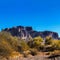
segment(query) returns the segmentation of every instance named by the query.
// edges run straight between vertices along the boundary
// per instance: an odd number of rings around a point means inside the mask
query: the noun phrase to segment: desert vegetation
[[[9,33],[4,31],[2,32],[0,32],[0,56],[5,57],[6,57],[6,58],[10,56],[21,55],[24,57],[28,57],[30,55],[34,56],[38,54],[40,52],[42,52],[43,55],[43,52],[47,52],[46,55],[48,55],[59,54],[60,52],[60,40],[55,40],[52,38],[48,36],[46,37],[45,42],[46,43],[42,43],[44,42],[44,39],[42,37],[38,36],[32,39],[31,39],[27,42],[24,40],[17,38],[19,37],[13,36]]]

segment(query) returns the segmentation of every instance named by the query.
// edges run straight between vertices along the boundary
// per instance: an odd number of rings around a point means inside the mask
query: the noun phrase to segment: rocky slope
[[[29,38],[33,38],[38,36],[42,36],[40,37],[44,38],[47,36],[50,36],[55,39],[58,39],[59,38],[58,33],[50,31],[44,31],[42,32],[33,30],[32,27],[27,27],[19,26],[15,26],[17,27],[7,28],[2,30],[5,31],[9,32],[14,36],[20,37],[20,38],[28,40]]]

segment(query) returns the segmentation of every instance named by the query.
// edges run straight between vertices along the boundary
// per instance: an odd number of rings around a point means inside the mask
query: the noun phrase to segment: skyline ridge
[[[1,31],[5,29],[8,29],[20,27],[20,26],[26,28],[27,27],[31,28],[30,27],[32,28],[32,30],[40,32],[48,31],[58,33],[58,36],[59,34],[59,33],[55,31],[47,30],[37,30],[35,29],[31,26],[24,26],[21,25],[17,26],[8,27],[1,29]],[[59,37],[60,37],[60,36],[59,36]]]

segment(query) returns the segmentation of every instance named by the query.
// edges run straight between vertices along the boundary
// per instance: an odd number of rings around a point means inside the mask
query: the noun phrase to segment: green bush
[[[0,55],[6,55],[4,56],[8,55],[14,51],[18,51],[18,47],[16,46],[19,46],[20,43],[17,37],[13,37],[10,33],[3,31],[4,32],[0,32]]]
[[[52,37],[48,36],[47,36],[45,40],[45,44],[48,45],[50,45],[52,40],[53,40]]]
[[[0,55],[1,55],[5,56],[10,54],[10,53],[14,51],[14,50],[10,44],[9,44],[7,36],[8,37],[9,37],[9,33],[5,32],[0,32]]]
[[[29,46],[28,45],[24,40],[20,40],[20,46],[19,44],[20,48],[20,51],[24,51],[29,50]]]
[[[43,40],[39,35],[37,38],[36,36],[33,40],[33,46],[38,49],[42,46]]]
[[[54,49],[56,50],[60,50],[60,40],[52,40],[51,44]]]

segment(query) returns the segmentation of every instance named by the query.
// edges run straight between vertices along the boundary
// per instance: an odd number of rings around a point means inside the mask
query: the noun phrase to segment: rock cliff
[[[5,31],[9,32],[14,36],[21,37],[19,38],[26,39],[33,38],[38,36],[42,36],[40,37],[45,38],[46,36],[50,36],[55,39],[58,39],[59,38],[58,33],[50,31],[44,31],[42,32],[33,30],[33,28],[28,26],[27,27],[19,26],[15,26],[17,27],[7,28],[3,29],[3,31]]]

